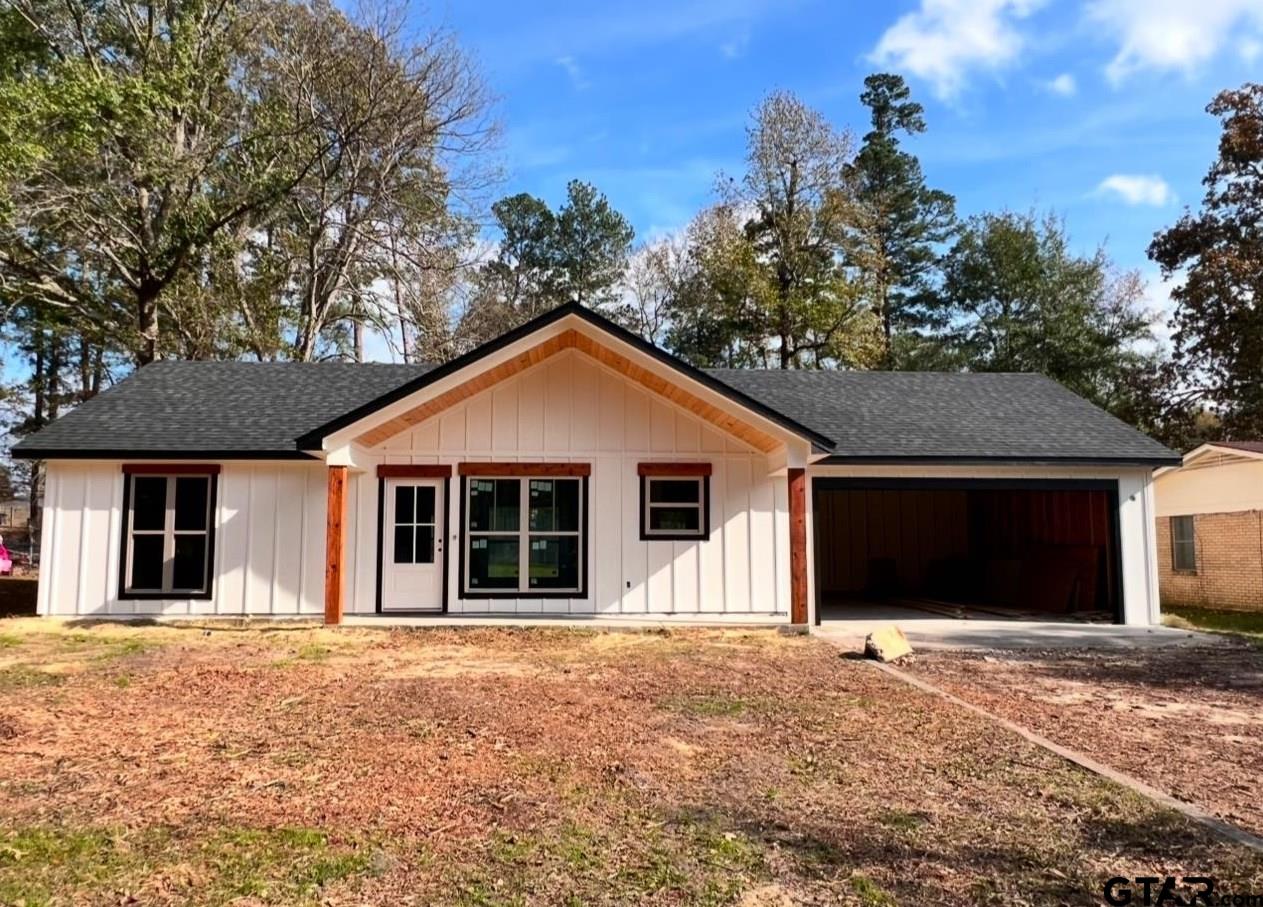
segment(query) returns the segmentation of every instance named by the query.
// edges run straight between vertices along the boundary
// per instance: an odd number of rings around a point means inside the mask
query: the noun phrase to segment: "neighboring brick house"
[[[1263,441],[1207,443],[1185,455],[1182,466],[1159,470],[1155,479],[1158,567],[1161,605],[1181,604],[1230,609],[1263,610]]]

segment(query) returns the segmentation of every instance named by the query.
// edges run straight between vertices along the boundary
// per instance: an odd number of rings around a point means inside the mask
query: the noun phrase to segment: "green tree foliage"
[[[866,364],[872,358],[874,321],[841,266],[841,245],[853,199],[843,171],[852,154],[852,139],[790,93],[772,93],[757,109],[747,133],[746,173],[722,186],[722,205],[704,214],[691,232],[698,275],[678,301],[671,341],[682,355],[698,364],[733,363],[792,368]]]
[[[953,326],[946,339],[956,365],[975,371],[1039,372],[1110,410],[1143,413],[1157,365],[1152,350],[1151,316],[1141,308],[1145,284],[1135,272],[1118,273],[1102,248],[1089,257],[1073,254],[1063,224],[1055,217],[1005,213],[981,215],[968,220],[944,260],[940,303],[951,314]]]
[[[593,308],[609,307],[617,303],[634,233],[628,220],[611,206],[605,196],[590,185],[576,180],[568,184],[566,202],[555,212],[543,200],[523,192],[493,203],[492,212],[500,237],[495,256],[480,267],[458,333],[464,346],[475,345],[560,305],[574,301]]]
[[[932,286],[939,255],[938,246],[948,239],[955,225],[954,196],[927,187],[918,158],[899,147],[899,133],[916,136],[926,130],[922,106],[910,100],[910,91],[900,75],[881,73],[867,76],[861,100],[871,111],[872,126],[854,160],[845,166],[845,174],[856,199],[849,213],[845,245],[846,261],[882,325],[882,367],[889,368],[913,355],[925,333],[944,326],[943,313],[936,308]]]
[[[44,307],[62,308],[76,327],[97,326],[141,364],[169,350],[189,355],[231,355],[241,350],[233,335],[258,331],[244,346],[271,354],[286,331],[296,334],[290,349],[302,359],[316,355],[321,335],[381,272],[377,262],[363,261],[389,224],[424,231],[447,219],[448,182],[440,152],[446,139],[474,134],[483,99],[456,48],[436,39],[416,47],[397,42],[375,22],[353,22],[322,0],[171,1],[11,0],[0,20],[0,46],[22,49],[0,77],[0,98],[14,103],[0,118],[0,136],[20,124],[28,138],[0,162],[0,277],[11,291]],[[259,296],[291,305],[289,322],[273,323],[275,311],[241,310],[242,303]],[[250,283],[261,275],[265,285],[226,299],[219,286]]]
[[[1175,393],[1176,401],[1211,406],[1220,414],[1222,433],[1233,438],[1263,438],[1263,84],[1248,83],[1239,89],[1221,92],[1206,109],[1222,121],[1218,157],[1203,180],[1206,190],[1200,211],[1186,214],[1174,225],[1156,235],[1148,251],[1168,278],[1183,273],[1184,281],[1171,292],[1176,308],[1172,322],[1175,359],[1180,380]]]

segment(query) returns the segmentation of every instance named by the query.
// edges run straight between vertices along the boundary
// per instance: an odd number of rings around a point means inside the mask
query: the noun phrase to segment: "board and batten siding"
[[[92,616],[164,615],[179,616],[314,616],[323,613],[325,506],[325,467],[323,463],[254,462],[222,462],[214,516],[215,545],[210,599],[129,600],[118,597],[124,480],[121,461],[52,461],[47,464],[38,608],[41,615]]]
[[[788,485],[784,474],[770,475],[767,457],[576,350],[560,353],[384,442],[372,451],[373,464],[451,464],[446,566],[448,613],[640,615],[775,620],[789,619]],[[455,464],[478,461],[591,463],[588,487],[587,595],[570,598],[462,599],[459,595],[460,481]],[[650,460],[711,462],[709,538],[704,541],[640,540],[640,482],[636,465]],[[348,613],[373,613],[376,601],[378,480],[371,469],[350,475],[347,502],[347,553]]]

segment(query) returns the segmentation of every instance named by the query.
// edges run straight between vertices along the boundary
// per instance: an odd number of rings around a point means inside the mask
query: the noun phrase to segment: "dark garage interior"
[[[824,617],[846,618],[848,608],[878,604],[914,608],[929,615],[992,619],[1004,617],[1052,620],[1118,621],[1121,609],[1116,485],[1106,482],[1002,482],[983,480],[859,480],[818,478],[813,486],[816,584]]]

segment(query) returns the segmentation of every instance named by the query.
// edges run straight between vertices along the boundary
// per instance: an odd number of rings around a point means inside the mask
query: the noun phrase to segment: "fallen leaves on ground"
[[[1083,772],[980,719],[907,687],[820,641],[765,632],[684,630],[637,634],[513,629],[358,630],[100,626],[69,629],[31,620],[0,625],[9,640],[0,669],[0,901],[71,903],[580,904],[1034,904],[1094,902],[1110,875],[1209,873],[1247,888],[1263,889],[1263,859],[1168,811]]]

